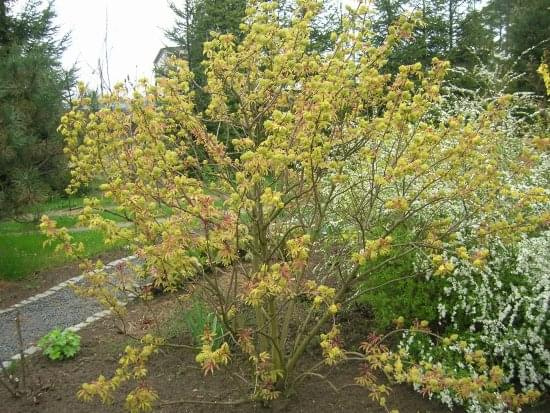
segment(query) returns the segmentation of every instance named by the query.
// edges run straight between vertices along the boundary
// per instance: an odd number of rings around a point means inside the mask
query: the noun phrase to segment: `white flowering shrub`
[[[447,336],[456,338],[450,342],[434,345],[435,341],[425,334],[405,333],[400,343],[402,350],[429,365],[436,365],[454,377],[476,376],[478,368],[484,367],[487,363],[501,365],[502,382],[507,385],[512,393],[517,386],[524,392],[539,390],[546,391],[550,386],[550,352],[547,347],[550,337],[550,314],[548,310],[550,298],[550,231],[544,231],[536,235],[522,240],[513,246],[507,245],[495,239],[483,253],[483,258],[447,258],[456,266],[453,274],[445,278],[446,284],[438,304],[440,329],[444,329]],[[489,403],[470,397],[466,398],[448,389],[440,391],[434,389],[427,393],[437,398],[451,408],[456,405],[464,406],[468,412],[509,412],[507,404]],[[419,268],[430,263],[419,263]],[[478,375],[483,381],[483,374]]]
[[[475,375],[475,365],[479,360],[483,363],[497,364],[502,367],[502,380],[512,391],[516,387],[524,392],[536,390],[547,391],[550,387],[550,315],[548,311],[550,294],[550,230],[537,231],[517,239],[512,230],[507,238],[492,237],[488,233],[485,243],[481,244],[470,241],[471,234],[484,230],[482,220],[469,224],[467,230],[455,233],[456,246],[453,242],[445,244],[440,255],[429,256],[416,255],[415,272],[425,273],[439,285],[444,282],[437,306],[438,314],[438,328],[444,335],[457,334],[459,345],[449,346],[434,345],[435,341],[422,334],[405,334],[400,344],[402,349],[429,364],[437,364],[450,375],[459,376]],[[511,411],[505,403],[486,403],[475,398],[464,398],[448,389],[440,391],[435,389],[429,393],[450,407],[457,405],[465,407],[467,412],[500,412]],[[517,191],[528,191],[536,184],[548,189],[548,174],[550,164],[548,154],[540,154],[532,175],[526,180],[516,184]],[[454,271],[443,275],[433,268],[440,262],[452,267]],[[548,211],[548,203],[540,202],[532,206],[539,211]],[[465,363],[461,354],[473,364]],[[456,247],[459,243],[470,247]],[[427,392],[418,386],[419,391]]]
[[[430,365],[437,365],[451,376],[462,377],[476,375],[484,381],[483,374],[475,370],[480,363],[497,364],[502,367],[502,382],[512,392],[519,388],[523,391],[548,390],[550,386],[550,315],[548,311],[550,296],[550,230],[531,231],[529,235],[519,236],[512,226],[507,233],[497,237],[486,230],[483,213],[454,235],[455,240],[444,244],[438,253],[430,256],[417,254],[413,272],[425,274],[439,285],[443,282],[438,301],[438,332],[445,336],[455,335],[456,341],[442,345],[424,334],[406,333],[400,343],[401,349]],[[506,179],[516,193],[527,193],[537,187],[546,189],[540,193],[540,202],[535,202],[530,206],[538,212],[548,215],[549,205],[543,198],[549,194],[550,165],[548,128],[541,109],[534,104],[535,100],[532,95],[515,95],[513,108],[499,123],[500,130],[506,137],[501,149],[505,159],[519,153],[521,159],[534,165],[528,177],[517,179],[512,166]],[[506,85],[491,78],[491,74],[487,72],[488,94],[484,95],[479,91],[458,90],[450,86],[449,91],[455,95],[434,111],[434,116],[442,118],[459,112],[466,117],[474,117],[494,100],[489,95],[500,93]],[[474,397],[465,398],[455,391],[434,388],[427,392],[450,407],[461,405],[469,412],[508,412],[511,406],[504,403],[487,403]],[[519,142],[528,136],[538,150],[530,152],[520,147]],[[474,239],[480,232],[487,234],[484,243]],[[459,202],[445,206],[450,210],[460,210]],[[504,207],[501,211],[504,221],[507,213]],[[426,393],[426,389],[416,386],[418,390]]]
[[[475,377],[474,382],[481,383],[490,380],[502,382],[504,378],[503,370],[499,367],[494,367],[488,371],[486,354],[469,341],[459,339],[458,334],[454,334],[445,339],[445,344],[435,346],[431,336],[422,333],[407,331],[404,335],[399,345],[399,350],[421,361],[419,374],[423,374],[431,369],[441,372],[450,377],[454,377],[459,381],[467,377]],[[414,389],[431,399],[435,398],[451,409],[457,406],[463,406],[468,413],[499,413],[512,411],[507,408],[512,404],[508,400],[516,394],[513,386],[501,394],[495,391],[489,398],[486,393],[485,398],[472,397],[472,394],[462,393],[451,388],[446,388],[437,382],[438,377],[434,376],[434,381],[427,386],[423,383],[413,383]]]
[[[539,387],[543,389],[550,387],[550,352],[545,345],[550,337],[550,314],[548,308],[550,297],[550,231],[544,231],[540,236],[524,239],[514,250],[496,242],[490,253],[492,259],[481,269],[462,259],[454,274],[450,276],[439,306],[441,320],[448,320],[456,331],[468,331],[472,333],[472,339],[491,353],[492,357],[498,359],[505,370],[508,381],[518,379],[523,388]]]

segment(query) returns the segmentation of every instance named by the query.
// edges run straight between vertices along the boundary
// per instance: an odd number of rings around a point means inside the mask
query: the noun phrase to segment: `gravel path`
[[[19,308],[23,340],[26,348],[35,344],[44,335],[55,328],[64,329],[77,324],[96,313],[102,310],[100,305],[91,300],[76,296],[68,286],[55,293],[23,306]],[[15,322],[16,310],[0,314],[0,360],[7,360],[19,351]]]
[[[0,313],[0,361],[9,359],[19,351],[16,328],[15,318],[17,309],[20,315],[22,334],[25,348],[32,346],[44,335],[55,328],[64,329],[86,321],[90,317],[105,309],[93,300],[76,295],[71,287],[65,283],[61,284],[46,291],[44,295],[39,295],[19,303],[17,308],[12,307]],[[108,273],[113,273],[117,265],[120,270],[121,259],[112,263],[107,264],[105,268]],[[80,279],[75,283],[82,283]]]

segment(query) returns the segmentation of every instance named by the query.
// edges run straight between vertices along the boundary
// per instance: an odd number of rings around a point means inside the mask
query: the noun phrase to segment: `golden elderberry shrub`
[[[427,255],[439,277],[449,277],[456,269],[445,252],[448,242],[460,249],[459,230],[466,229],[476,234],[474,240],[480,266],[488,234],[519,234],[536,229],[547,221],[543,210],[532,207],[548,201],[545,189],[533,187],[524,192],[513,189],[536,163],[530,135],[518,138],[514,151],[501,150],[507,138],[501,126],[510,105],[510,97],[500,96],[473,117],[433,115],[444,99],[441,88],[450,63],[436,59],[427,68],[418,63],[400,67],[398,72],[390,75],[385,67],[397,44],[411,39],[419,21],[416,15],[403,16],[391,26],[384,41],[377,44],[370,22],[370,1],[345,9],[340,31],[331,35],[329,49],[320,54],[311,47],[312,24],[324,5],[318,0],[296,0],[291,19],[283,19],[277,2],[263,2],[249,1],[239,36],[216,33],[204,44],[206,87],[210,105],[200,113],[195,107],[191,72],[185,61],[172,60],[164,76],[153,83],[143,79],[133,89],[122,83],[100,101],[101,110],[91,113],[84,97],[63,117],[59,131],[64,137],[72,171],[71,192],[98,179],[102,181],[100,198],[113,205],[132,223],[131,227],[117,225],[98,212],[99,199],[90,199],[80,218],[82,224],[105,231],[109,242],[125,241],[144,264],[134,270],[150,278],[156,288],[176,291],[184,282],[201,292],[223,326],[224,340],[214,349],[211,333],[205,332],[197,361],[208,375],[230,362],[232,351],[243,351],[251,365],[251,398],[269,400],[283,395],[320,366],[302,362],[306,350],[315,344],[321,364],[334,365],[346,359],[361,359],[370,370],[387,358],[401,381],[408,381],[415,364],[406,355],[377,348],[360,353],[348,351],[338,325],[338,315],[366,280],[375,279],[384,268],[411,253]],[[120,382],[146,375],[145,361],[160,344],[149,339],[142,349],[129,348],[114,376],[82,387],[81,398],[97,397],[108,402]],[[146,387],[129,394],[126,405],[130,410],[149,408],[158,395]],[[58,229],[45,217],[42,227],[69,252],[78,252],[68,232]],[[384,406],[389,403],[388,388],[367,374],[363,380],[372,397]],[[442,385],[459,386],[441,379]]]

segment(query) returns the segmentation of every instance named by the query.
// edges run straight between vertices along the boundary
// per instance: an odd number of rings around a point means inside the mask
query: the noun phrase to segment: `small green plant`
[[[66,330],[62,331],[59,329],[55,329],[40,339],[38,345],[46,356],[52,360],[61,360],[74,357],[80,349],[80,336],[72,331]]]

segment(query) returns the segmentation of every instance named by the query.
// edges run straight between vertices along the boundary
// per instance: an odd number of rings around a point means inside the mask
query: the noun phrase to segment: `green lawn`
[[[47,213],[53,211],[63,210],[67,209],[68,210],[80,208],[84,207],[84,199],[100,195],[99,194],[97,189],[94,189],[87,194],[83,195],[62,196],[58,195],[50,197],[48,200],[36,205],[27,208],[24,212],[35,214]],[[100,197],[100,205],[107,205],[109,201]]]
[[[33,222],[17,222],[12,220],[0,221],[0,235],[33,231],[37,231],[37,224]]]
[[[0,221],[0,279],[15,281],[20,280],[35,272],[65,264],[70,260],[61,253],[54,253],[55,246],[42,247],[46,237],[40,233],[39,222],[34,221],[24,222],[18,222],[14,220]],[[57,223],[57,227],[76,228],[78,223],[77,216],[67,210],[83,206],[84,197],[56,197],[33,208],[33,215],[50,214]],[[83,230],[71,232],[75,242],[83,242],[86,248],[85,252],[87,256],[92,256],[108,250],[121,247],[121,245],[107,247],[104,243],[102,234],[98,231]],[[118,222],[125,222],[125,218],[106,211],[100,214],[105,218]],[[166,215],[171,214],[169,208],[162,208]],[[101,205],[108,208],[113,206],[105,202]]]
[[[54,253],[55,246],[43,247],[43,243],[47,238],[43,235],[36,232],[23,234],[7,234],[1,231],[0,236],[0,278],[12,281],[21,279],[33,272],[54,267],[68,262],[68,259],[61,253]],[[114,247],[106,247],[103,241],[103,235],[98,231],[87,231],[72,234],[76,242],[83,242],[86,248],[85,252],[87,256],[92,256]]]
[[[39,222],[19,222],[11,220],[0,221],[0,235],[20,233],[35,232],[39,231]],[[78,220],[76,215],[65,215],[63,216],[57,216],[52,218],[52,220],[56,220],[58,228],[64,227],[69,228],[77,227]],[[125,222],[126,220],[118,215],[107,212],[103,212],[100,216],[118,222]]]
[[[44,202],[33,206],[28,208],[28,212],[33,213],[46,213],[50,211],[54,211],[64,209],[70,209],[81,208],[84,204],[84,200],[85,196],[55,196]]]
[[[63,254],[54,252],[55,246],[42,247],[46,237],[40,233],[39,222],[34,221],[24,222],[18,222],[14,220],[5,220],[0,222],[0,278],[13,281],[20,280],[34,272],[65,264],[70,260]],[[85,253],[88,257],[122,246],[106,246],[103,241],[103,235],[98,231],[86,230],[72,233],[75,242],[83,242],[86,248]],[[36,207],[35,211],[46,213],[74,208],[83,205],[83,197],[74,197],[70,198],[55,198]],[[57,222],[58,227],[75,228],[79,222],[77,216],[69,214],[51,217]],[[105,211],[102,216],[117,222],[125,221],[123,218]]]

